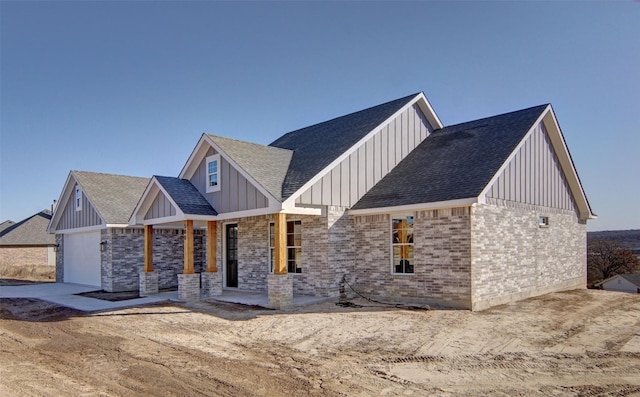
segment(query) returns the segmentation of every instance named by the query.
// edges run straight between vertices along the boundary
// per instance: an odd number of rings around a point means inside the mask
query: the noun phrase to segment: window
[[[542,227],[548,227],[549,225],[549,217],[545,216],[540,216],[539,219],[539,226]]]
[[[301,234],[301,221],[287,221],[286,240],[287,266],[287,271],[290,273],[302,273],[302,257]],[[269,240],[270,262],[270,273],[273,273],[274,263],[275,231],[275,227],[274,223],[270,223],[269,228]]]
[[[219,171],[220,167],[220,157],[217,153],[216,155],[210,156],[206,158],[206,169],[207,173],[206,178],[206,191],[209,192],[220,191],[220,175]]]
[[[76,186],[75,193],[75,210],[77,211],[81,211],[82,209],[82,189],[78,186]]]
[[[401,215],[403,216],[393,215],[392,220],[392,272],[398,274],[414,273],[414,252],[413,237],[414,215]]]

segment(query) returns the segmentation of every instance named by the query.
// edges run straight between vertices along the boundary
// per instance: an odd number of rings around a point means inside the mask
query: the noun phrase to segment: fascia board
[[[204,153],[201,153],[203,144],[206,142],[207,134],[203,133],[191,153],[181,171],[179,175],[179,179],[191,179],[191,178],[195,172],[196,167],[202,159],[206,154],[206,149]]]
[[[348,211],[349,215],[363,215],[386,214],[400,213],[412,211],[428,210],[431,209],[445,208],[466,207],[479,202],[477,196],[472,198],[460,199],[426,203],[412,204],[408,205],[373,208],[350,210]]]
[[[536,120],[518,144],[514,149],[496,172],[485,186],[479,195],[481,202],[485,202],[486,195],[488,191],[498,179],[501,174],[508,166],[510,162],[514,159],[516,155],[533,133],[538,125],[544,118],[550,107],[548,104],[545,109]]]
[[[53,234],[69,234],[80,233],[99,230],[106,229],[107,226],[103,224],[99,225],[97,225],[78,228],[68,229],[58,230]]]
[[[251,183],[264,195],[268,198],[271,203],[271,199],[272,200],[279,203],[279,201],[270,193],[238,164],[226,153],[207,135],[205,135],[205,139],[208,144],[212,147],[234,167],[239,173]]]
[[[153,198],[149,198],[158,192],[153,190],[156,189],[159,191],[157,180],[153,177],[152,177],[140,198],[129,220],[129,225],[133,226],[140,223],[137,218],[139,213],[143,213],[147,211],[151,204],[150,204],[153,200]]]
[[[68,198],[70,187],[70,182],[72,178],[71,170],[67,176],[67,177],[59,196],[50,221],[47,230],[49,234],[55,234],[56,232],[55,228],[56,228],[59,222],[62,212],[64,212],[64,208],[66,207],[66,201]],[[62,204],[64,200],[64,205]]]
[[[427,119],[432,125],[433,129],[439,129],[443,128],[443,125],[430,103],[426,97],[423,92],[418,94],[422,97],[423,101],[417,101],[418,106],[419,106],[427,118]]]
[[[56,221],[55,226],[59,223],[59,219],[66,206],[69,199],[72,194],[72,186],[74,184],[69,182],[72,180],[81,187],[83,193],[86,197],[89,203],[98,215],[101,221],[101,225],[105,225],[106,223],[105,219],[94,204],[89,193],[87,191],[73,174],[74,170],[70,171],[70,172],[64,187],[63,189],[64,195],[64,199],[62,193],[60,200],[57,205],[55,213],[56,217]],[[50,220],[49,229],[53,225],[53,215],[52,218],[52,222]],[[55,234],[55,230],[53,231],[49,230],[47,231],[51,234]],[[62,207],[62,212],[57,210]]]
[[[392,115],[369,131],[365,136],[339,156],[327,166],[312,178],[283,202],[283,208],[292,207],[298,197],[317,182],[320,180],[337,165],[356,151],[379,130],[388,124],[410,107],[419,102],[424,101],[423,105],[430,109],[430,105],[426,102],[426,98],[423,93],[419,93],[410,101]],[[434,112],[435,119],[440,127],[441,129],[443,127]]]

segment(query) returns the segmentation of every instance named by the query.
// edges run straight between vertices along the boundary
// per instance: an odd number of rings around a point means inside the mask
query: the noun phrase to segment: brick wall
[[[0,249],[0,265],[46,266],[49,264],[48,257],[48,247],[16,247],[2,246]]]
[[[414,214],[414,274],[391,274],[391,223],[389,215],[353,216],[353,226],[355,230],[355,244],[356,258],[353,273],[355,277],[355,289],[365,295],[392,302],[410,302],[464,308],[470,308],[470,222],[469,207],[423,211]]]
[[[102,288],[108,292],[135,291],[139,289],[139,272],[143,270],[144,264],[144,230],[136,228],[113,228],[102,230],[102,241],[107,241],[107,249],[101,252],[102,272]],[[184,264],[184,237],[182,229],[166,229],[154,228],[153,261],[154,270],[159,276],[158,282],[159,288],[176,288],[178,284],[177,274],[182,273]],[[194,268],[196,272],[201,272],[206,254],[204,247],[206,243],[204,230],[194,230]]]
[[[55,234],[57,247],[56,252],[56,282],[60,283],[64,282],[64,240],[63,235],[59,234]]]
[[[473,310],[479,310],[507,302],[565,289],[582,288],[586,287],[586,225],[580,222],[575,212],[493,200],[491,204],[477,205],[473,207],[471,232],[472,240],[472,282]],[[539,227],[539,216],[549,216],[549,227]]]

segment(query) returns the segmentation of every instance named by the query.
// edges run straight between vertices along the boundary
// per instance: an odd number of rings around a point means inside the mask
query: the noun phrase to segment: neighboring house
[[[55,238],[47,233],[47,227],[51,218],[51,212],[48,210],[43,210],[17,223],[10,221],[6,221],[0,224],[0,264],[21,265],[38,265],[40,266],[55,265],[55,247],[56,243]]]
[[[444,127],[422,92],[286,134],[266,146],[203,133],[178,177],[152,177],[129,219],[130,227],[144,226],[144,248],[130,247],[143,255],[140,277],[141,295],[155,293],[164,276],[156,267],[156,252],[164,247],[152,238],[158,228],[184,227],[185,238],[182,274],[178,274],[179,296],[186,300],[221,294],[226,287],[267,293],[271,307],[290,306],[294,293],[336,298],[345,278],[362,294],[384,300],[424,303],[476,310],[561,289],[586,288],[586,223],[593,215],[551,106],[544,105],[456,125]],[[194,235],[206,229],[206,267],[200,275],[194,267]]]
[[[71,171],[62,190],[49,226],[49,232],[54,233],[58,246],[56,276],[57,281],[90,285],[112,292],[137,290],[139,286],[138,275],[142,265],[143,231],[141,227],[129,227],[128,220],[149,181],[147,178],[78,171]],[[163,275],[161,288],[177,287],[177,274],[182,268],[182,232],[173,228],[155,230],[154,238],[159,246],[154,256],[159,270]]]
[[[599,283],[595,284],[595,286],[608,291],[616,291],[621,292],[636,293],[640,294],[640,274],[620,274],[609,278]]]

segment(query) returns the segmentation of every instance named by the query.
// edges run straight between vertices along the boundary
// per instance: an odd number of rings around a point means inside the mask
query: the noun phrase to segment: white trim
[[[107,227],[106,225],[102,224],[101,225],[87,226],[85,227],[69,229],[57,230],[53,233],[51,234],[71,234],[80,233],[99,230],[106,229]]]
[[[107,223],[106,228],[132,228],[134,227],[128,224],[108,224]],[[140,228],[140,226],[137,226],[137,228]]]
[[[279,212],[281,212],[285,214],[298,215],[309,215],[320,216],[324,213],[323,212],[322,208],[302,207],[294,207],[290,208],[286,208]]]
[[[213,155],[205,157],[205,173],[206,177],[205,180],[206,192],[209,193],[220,191],[221,183],[221,171],[220,154],[218,153]],[[209,172],[209,164],[216,161],[216,166],[217,170],[216,170],[215,174],[217,177],[216,185],[211,187],[209,177],[214,174]]]
[[[406,272],[399,273],[395,272],[394,257],[394,246],[395,244],[393,240],[393,221],[394,217],[398,218],[403,216],[405,218],[409,216],[413,217],[413,223],[415,227],[415,220],[417,217],[415,212],[404,212],[402,213],[390,214],[389,219],[389,225],[390,237],[391,237],[389,241],[390,245],[390,274],[393,276],[411,276],[416,274],[415,267],[415,245],[413,241],[410,246],[414,248],[414,255],[412,259],[413,261],[414,271],[410,273]],[[399,243],[397,246],[406,245],[410,245],[407,243],[403,244]]]
[[[461,199],[428,203],[415,204],[399,206],[385,207],[349,210],[349,215],[362,215],[385,214],[395,214],[440,208],[445,208],[464,207],[469,206],[478,202],[478,198],[473,198]]]
[[[58,226],[61,217],[65,210],[69,200],[73,196],[75,201],[75,189],[72,188],[76,185],[80,186],[84,195],[92,208],[100,219],[102,225],[106,223],[104,219],[92,201],[90,197],[74,175],[74,171],[72,169],[68,175],[56,205],[47,229],[48,234],[55,234],[60,231],[54,229]],[[72,229],[63,229],[67,231]]]
[[[563,136],[551,105],[547,105],[545,109],[531,127],[519,143],[481,192],[479,196],[482,202],[486,201],[486,196],[489,190],[514,158],[539,125],[540,123],[544,124],[548,137],[570,189],[572,195],[576,203],[581,219],[595,219],[596,217],[591,211],[583,188],[581,184]]]
[[[212,218],[211,220],[222,220],[251,217],[254,216],[267,215],[276,213],[281,212],[279,207],[269,207],[261,208],[257,209],[224,213]]]
[[[355,152],[382,128],[395,119],[405,111],[417,103],[423,112],[425,108],[433,111],[422,91],[396,112],[381,123],[376,126],[362,138],[339,156],[290,196],[283,202],[283,207],[290,207],[301,194],[320,180],[345,159]],[[428,113],[424,113],[429,122],[433,119],[438,124],[430,126],[435,130],[443,127],[434,112],[431,119]]]

